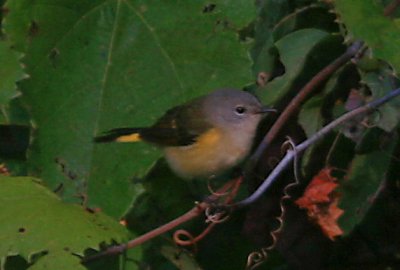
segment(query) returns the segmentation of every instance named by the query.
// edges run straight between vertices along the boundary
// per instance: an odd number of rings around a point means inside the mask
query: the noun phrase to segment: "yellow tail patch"
[[[118,137],[115,141],[118,142],[136,142],[141,141],[140,134],[138,133],[134,133],[132,134],[126,135]]]

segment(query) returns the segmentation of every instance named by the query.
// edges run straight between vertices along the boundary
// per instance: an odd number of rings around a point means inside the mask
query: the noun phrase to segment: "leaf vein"
[[[169,64],[178,82],[181,89],[181,91],[185,89],[184,85],[180,77],[175,64],[170,56],[167,52],[162,46],[160,40],[155,32],[153,27],[151,27],[150,23],[143,17],[141,13],[137,11],[137,10],[129,1],[125,0],[125,2],[130,9],[134,12],[148,30],[155,42],[155,43],[159,48],[162,54],[165,58]]]

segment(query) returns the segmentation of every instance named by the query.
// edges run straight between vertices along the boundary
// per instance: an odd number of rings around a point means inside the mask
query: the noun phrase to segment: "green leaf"
[[[392,135],[394,134],[387,133],[381,129],[377,127],[372,127],[374,128],[369,128],[365,130],[356,145],[355,151],[359,154],[368,153],[375,150],[380,148],[386,142],[391,140],[393,136]]]
[[[325,139],[313,145],[306,150],[302,158],[302,165],[303,172],[305,179],[311,179],[322,169],[326,167],[332,167],[336,169],[340,172],[345,171],[348,167],[354,156],[354,142],[340,134],[332,132],[333,133],[328,134]]]
[[[202,193],[198,187],[207,187],[203,180],[202,185],[195,185],[196,182],[183,181],[176,176],[169,168],[165,160],[161,159],[155,165],[143,181],[144,192],[136,199],[133,205],[124,218],[127,222],[129,229],[140,234],[146,233],[182,215],[195,206],[195,201],[203,199],[206,192]],[[194,263],[191,260],[187,261],[187,254],[181,254],[183,257],[172,256],[170,250],[165,249],[166,246],[173,245],[172,240],[173,229],[171,232],[167,233],[165,239],[156,238],[148,243],[143,250],[143,254],[142,263],[153,269],[177,269],[172,265],[180,263],[187,265],[187,263]],[[188,223],[180,225],[180,229],[188,229]],[[196,198],[192,192],[193,191],[202,195]],[[194,223],[189,221],[189,225]],[[191,185],[194,185],[191,190]]]
[[[52,188],[64,183],[64,198],[68,199],[87,190],[90,205],[100,207],[106,212],[117,217],[121,216],[138,193],[130,182],[133,177],[143,177],[161,155],[151,146],[140,144],[123,144],[93,145],[92,138],[105,130],[118,127],[150,125],[169,108],[191,98],[221,87],[240,87],[248,83],[251,77],[249,69],[250,63],[247,51],[247,44],[240,44],[236,30],[246,25],[251,19],[255,10],[251,1],[214,1],[216,8],[210,12],[202,12],[208,1],[185,2],[165,1],[115,1],[93,0],[75,1],[61,0],[56,2],[43,0],[33,3],[28,0],[9,0],[8,5],[9,12],[5,27],[19,49],[26,52],[25,64],[32,78],[20,84],[27,104],[31,107],[36,129],[29,160],[31,174],[38,175]]]
[[[324,120],[321,114],[321,106],[323,103],[324,97],[320,95],[312,98],[302,106],[302,109],[299,115],[299,122],[304,130],[308,138],[309,137],[313,135],[313,134],[319,130],[323,126]]]
[[[97,250],[100,243],[112,243],[112,241],[122,242],[127,240],[129,235],[126,229],[110,218],[100,213],[91,213],[78,206],[65,203],[39,183],[37,179],[26,177],[0,177],[0,202],[2,206],[0,210],[0,237],[2,241],[0,248],[0,257],[2,261],[8,256],[18,254],[24,257],[27,261],[31,261],[33,255],[44,252],[35,262],[31,269],[86,269],[80,263],[80,258],[76,255],[83,255],[84,250],[89,248]]]
[[[174,247],[165,245],[161,247],[161,252],[163,256],[164,256],[170,261],[180,270],[200,270],[202,269],[197,263],[192,255],[187,252],[185,252]]]
[[[16,86],[16,82],[26,77],[22,67],[19,61],[22,55],[22,54],[15,51],[10,48],[11,46],[10,42],[6,39],[2,40],[0,36],[0,60],[1,58],[0,71],[0,124],[10,124],[9,107],[9,103],[12,98],[17,96],[19,93]]]
[[[385,175],[389,167],[391,158],[391,154],[394,148],[397,138],[392,140],[391,144],[387,148],[361,155],[356,155],[351,164],[348,170],[348,173],[341,181],[340,189],[341,199],[339,207],[344,210],[344,214],[339,218],[339,223],[346,235],[350,233],[356,225],[360,223],[371,206],[373,198],[378,190],[379,187],[385,179]]]
[[[399,85],[398,80],[395,78],[390,70],[386,68],[381,68],[380,70],[373,72],[362,73],[361,77],[363,82],[367,85],[370,90],[372,94],[372,99],[376,99],[380,98],[384,96],[398,85]],[[398,98],[390,101],[382,106],[378,108],[379,113],[378,117],[375,117],[376,121],[376,126],[379,127],[388,132],[391,132],[398,124],[400,120],[400,101]]]
[[[257,2],[258,10],[257,18],[255,22],[254,31],[254,43],[250,51],[250,54],[254,63],[252,68],[255,76],[260,72],[272,72],[273,65],[276,57],[271,51],[274,46],[273,31],[273,26],[281,20],[286,15],[290,12],[290,9],[288,1],[265,0]]]
[[[332,2],[338,15],[340,21],[344,23],[351,36],[352,39],[359,39],[365,41],[368,46],[372,49],[374,56],[390,63],[397,72],[400,70],[400,56],[398,52],[398,42],[400,39],[400,24],[396,23],[396,21],[384,16],[382,4],[380,5],[379,1],[369,0],[356,0],[352,1],[342,0],[334,0]]]
[[[334,20],[335,19],[333,14],[329,13],[329,10],[324,6],[317,4],[310,4],[294,11],[280,20],[278,24],[274,27],[273,34],[275,40],[279,40],[279,39],[296,30],[307,28],[311,28],[323,30],[329,32],[338,32],[337,25]]]
[[[31,118],[28,110],[25,105],[22,101],[22,96],[20,95],[15,98],[12,98],[4,108],[6,109],[4,111],[3,109],[3,114],[0,113],[0,120],[3,124],[8,125],[17,125],[29,127],[31,126],[31,121],[30,123]],[[4,115],[4,121],[1,120],[1,119]]]
[[[268,83],[266,87],[260,88],[257,92],[258,95],[264,103],[273,104],[280,98],[289,91],[295,78],[297,77],[302,70],[311,50],[315,46],[325,38],[330,35],[326,32],[315,29],[303,29],[292,33],[279,40],[276,44],[277,49],[278,49],[281,61],[285,67],[285,74]]]
[[[328,31],[337,31],[337,26],[334,22],[333,15],[328,13],[327,9],[318,5],[296,1],[294,4],[289,1],[266,0],[257,2],[258,10],[258,15],[255,21],[254,34],[254,44],[251,49],[250,53],[254,62],[253,68],[253,72],[256,77],[262,71],[274,76],[274,66],[277,60],[276,51],[274,47],[275,42],[294,31],[305,28],[316,28]]]
[[[193,207],[195,201],[208,192],[205,190],[203,194],[197,187],[196,183],[185,181],[176,176],[170,169],[164,160],[159,160],[155,165],[143,181],[144,191],[135,202],[124,218],[134,231],[145,233],[151,228],[155,228],[181,215]],[[194,189],[199,197],[197,199],[189,187],[194,184]],[[204,187],[206,190],[206,185],[203,181],[199,188]],[[171,191],[166,193],[166,188]]]
[[[318,131],[326,123],[330,120],[340,111],[340,113],[337,117],[345,113],[342,102],[337,101],[348,97],[350,89],[358,87],[359,81],[359,77],[355,65],[349,64],[340,69],[330,76],[323,89],[319,94],[309,99],[301,108],[298,118],[299,122],[306,133],[307,137],[309,137]],[[321,57],[317,57],[316,59],[321,59]],[[326,49],[322,49],[322,51],[326,51]]]

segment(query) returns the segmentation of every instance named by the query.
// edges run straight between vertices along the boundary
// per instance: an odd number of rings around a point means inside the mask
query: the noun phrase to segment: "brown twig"
[[[362,47],[363,43],[359,41],[356,41],[347,49],[345,53],[340,56],[313,77],[299,92],[291,101],[284,111],[282,113],[268,132],[253,154],[249,159],[248,165],[245,169],[245,175],[254,170],[254,168],[261,156],[266,150],[267,148],[276,137],[281,129],[292,115],[297,111],[300,106],[306,99],[316,88],[318,85],[324,81],[333,73],[357,54]]]
[[[225,222],[229,218],[230,210],[232,209],[226,208],[217,209],[219,208],[214,209],[211,207],[207,207],[205,210],[205,214],[207,218],[205,222],[210,223],[202,233],[195,237],[189,232],[185,230],[179,230],[175,232],[173,238],[175,243],[179,245],[184,246],[194,245],[201,240],[207,235],[209,234],[215,225]],[[230,191],[222,193],[214,192],[212,194],[217,197],[221,197],[220,194],[224,194],[225,197],[224,204],[230,204],[236,196],[238,192],[240,186],[243,180],[243,177],[239,177],[239,178],[233,181],[230,187]],[[189,239],[187,240],[182,239],[182,236],[185,236]],[[212,211],[216,210],[216,212]]]
[[[392,2],[385,7],[384,11],[384,15],[390,17],[396,10],[400,5],[400,0],[393,0]]]
[[[102,257],[117,255],[122,253],[126,250],[137,246],[175,228],[180,225],[188,221],[193,219],[198,216],[211,206],[212,203],[218,200],[219,196],[209,195],[203,202],[199,203],[189,211],[177,218],[157,228],[134,239],[124,244],[119,245],[110,247],[103,251],[91,256],[82,259],[82,263],[85,263],[96,260]],[[235,179],[227,183],[223,186],[216,192],[223,193],[232,188],[236,191],[237,179]]]
[[[174,233],[173,238],[175,243],[181,246],[192,246],[194,245],[205,237],[212,229],[218,223],[210,223],[203,231],[202,233],[195,237],[192,236],[188,231],[184,230],[178,230]],[[189,240],[184,240],[183,241],[182,236],[186,236],[188,239]]]

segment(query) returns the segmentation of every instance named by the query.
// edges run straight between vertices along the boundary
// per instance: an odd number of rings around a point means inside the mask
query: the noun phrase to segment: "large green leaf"
[[[69,205],[63,202],[35,179],[26,177],[0,177],[0,206],[0,237],[1,241],[0,250],[0,258],[3,262],[9,255],[19,255],[24,257],[27,261],[31,261],[34,254],[45,253],[39,257],[31,269],[85,269],[80,263],[80,258],[76,255],[82,255],[85,248],[98,249],[100,243],[122,242],[127,240],[129,235],[126,229],[110,218],[100,213],[91,213],[76,205]]]
[[[214,1],[216,6],[210,11],[205,12],[208,1],[185,2],[171,1],[140,1],[120,0],[116,1],[100,0],[71,1],[67,0],[49,1],[9,0],[8,5],[9,12],[5,27],[19,49],[26,52],[25,64],[32,78],[20,84],[26,100],[31,107],[36,130],[29,161],[32,174],[40,176],[52,189],[63,182],[65,199],[87,190],[90,205],[100,207],[113,216],[121,216],[137,193],[131,184],[131,179],[145,174],[160,155],[153,147],[141,144],[125,144],[93,145],[92,138],[107,129],[124,126],[141,126],[150,124],[170,107],[219,87],[241,87],[251,79],[249,68],[250,63],[246,50],[247,45],[239,43],[236,30],[246,25],[255,11],[251,1]]]
[[[332,2],[338,15],[340,21],[344,23],[351,37],[355,39],[359,39],[365,41],[367,45],[371,48],[373,53],[376,57],[384,60],[390,63],[398,73],[400,69],[400,56],[398,52],[398,42],[400,39],[400,24],[394,20],[384,16],[383,10],[383,6],[379,4],[379,1],[369,0],[356,0],[352,1],[342,0],[334,0]]]

